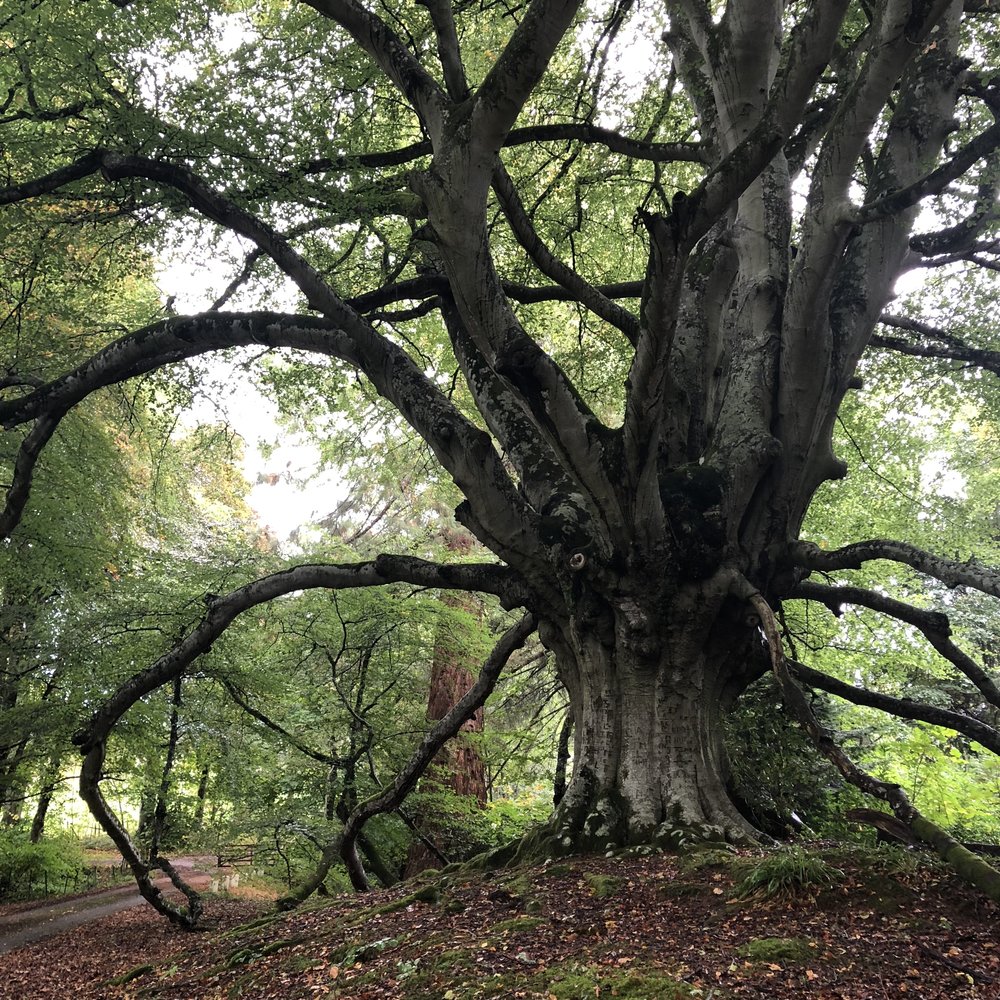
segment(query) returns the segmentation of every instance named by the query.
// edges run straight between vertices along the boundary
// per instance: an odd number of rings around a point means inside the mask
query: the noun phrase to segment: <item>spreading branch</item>
[[[790,556],[796,564],[813,570],[828,571],[847,569],[860,569],[866,562],[883,559],[904,564],[951,587],[966,586],[1000,598],[1000,571],[980,564],[974,558],[961,562],[934,555],[911,544],[883,539],[873,539],[852,544],[836,550],[824,551],[813,543],[801,541],[790,547]]]
[[[821,602],[836,615],[844,605],[857,605],[869,608],[917,628],[940,655],[946,659],[971,681],[990,704],[1000,709],[1000,689],[987,672],[950,639],[951,630],[948,616],[942,613],[917,608],[873,591],[851,586],[832,587],[806,581],[799,584],[787,597]]]
[[[940,708],[906,698],[898,698],[855,685],[849,684],[799,662],[790,661],[791,672],[803,683],[858,705],[874,708],[900,718],[923,722],[960,733],[996,754],[1000,755],[1000,732],[980,720],[962,713]]]
[[[367,878],[355,851],[355,843],[365,823],[374,816],[395,809],[412,789],[440,749],[486,701],[511,655],[527,641],[538,623],[530,613],[505,632],[485,662],[475,683],[447,714],[432,727],[401,771],[378,793],[355,808],[347,819],[342,830],[324,849],[320,862],[313,874],[291,893],[278,901],[278,908],[284,910],[293,908],[305,900],[321,885],[333,863],[343,857],[354,887],[362,892],[368,888]]]

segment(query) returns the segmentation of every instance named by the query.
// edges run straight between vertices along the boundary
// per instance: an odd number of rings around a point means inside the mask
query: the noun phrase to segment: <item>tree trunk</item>
[[[632,600],[621,601],[612,621],[592,624],[585,632],[577,621],[562,629],[544,628],[542,640],[555,651],[562,680],[569,692],[575,724],[573,775],[550,825],[555,851],[602,850],[612,846],[652,842],[671,847],[690,839],[716,839],[736,842],[759,841],[760,835],[739,812],[727,793],[728,764],[723,744],[722,717],[748,683],[766,669],[756,631],[736,605],[721,594],[694,587],[678,599],[657,628]],[[643,642],[636,642],[640,622]]]
[[[483,712],[481,708],[461,728],[459,734],[438,753],[421,782],[421,790],[447,789],[458,795],[473,799],[481,806],[486,804],[487,796],[484,763],[477,749],[462,734],[483,731],[484,725]],[[469,666],[470,658],[459,636],[448,634],[447,629],[439,628],[435,644],[428,699],[428,720],[441,720],[473,685],[474,678]],[[411,846],[405,871],[406,878],[441,864],[439,858],[450,854],[448,836],[433,813],[425,809],[417,813],[416,822],[422,833],[434,845],[435,851],[421,840],[415,840]],[[447,608],[470,614],[477,618],[482,614],[479,600],[468,595],[443,594],[440,602]]]
[[[210,774],[210,767],[207,763],[202,766],[200,774],[196,795],[196,806],[193,819],[194,830],[200,830],[204,827],[205,805]]]
[[[52,753],[43,773],[38,801],[32,823],[29,837],[30,843],[38,843],[42,837],[47,814],[59,777],[59,769],[62,755],[61,748],[56,748]]]
[[[181,706],[182,688],[182,676],[178,675],[173,681],[169,730],[169,736],[160,781],[157,789],[156,800],[150,825],[147,858],[154,865],[158,857],[161,843],[167,824],[167,798],[171,785],[173,768],[179,736],[179,711]]]

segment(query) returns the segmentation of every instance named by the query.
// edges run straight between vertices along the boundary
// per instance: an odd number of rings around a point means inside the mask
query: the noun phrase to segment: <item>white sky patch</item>
[[[276,403],[259,391],[238,360],[216,355],[203,359],[208,368],[210,382],[222,387],[221,392],[207,392],[181,419],[186,426],[227,422],[246,442],[242,470],[252,487],[247,499],[261,521],[281,541],[333,510],[344,495],[344,486],[333,470],[313,479],[312,474],[321,461],[317,446],[293,437],[280,425]],[[238,240],[232,235],[233,253],[206,259],[191,240],[188,249],[160,262],[155,279],[165,299],[173,295],[172,309],[181,315],[194,315],[208,309],[234,276],[233,261],[244,256]]]

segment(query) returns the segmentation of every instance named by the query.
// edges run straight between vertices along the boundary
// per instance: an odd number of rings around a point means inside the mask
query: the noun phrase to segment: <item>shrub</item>
[[[31,844],[23,831],[5,831],[0,834],[0,898],[21,897],[68,891],[78,887],[87,875],[82,851],[77,841],[65,836],[45,839],[36,844]]]

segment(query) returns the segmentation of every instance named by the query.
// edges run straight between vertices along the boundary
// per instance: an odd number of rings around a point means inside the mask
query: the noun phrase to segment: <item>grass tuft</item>
[[[750,863],[737,886],[736,898],[771,898],[777,896],[788,896],[825,889],[837,884],[844,878],[844,872],[830,864],[818,855],[796,847],[785,847],[767,855],[757,862]]]

